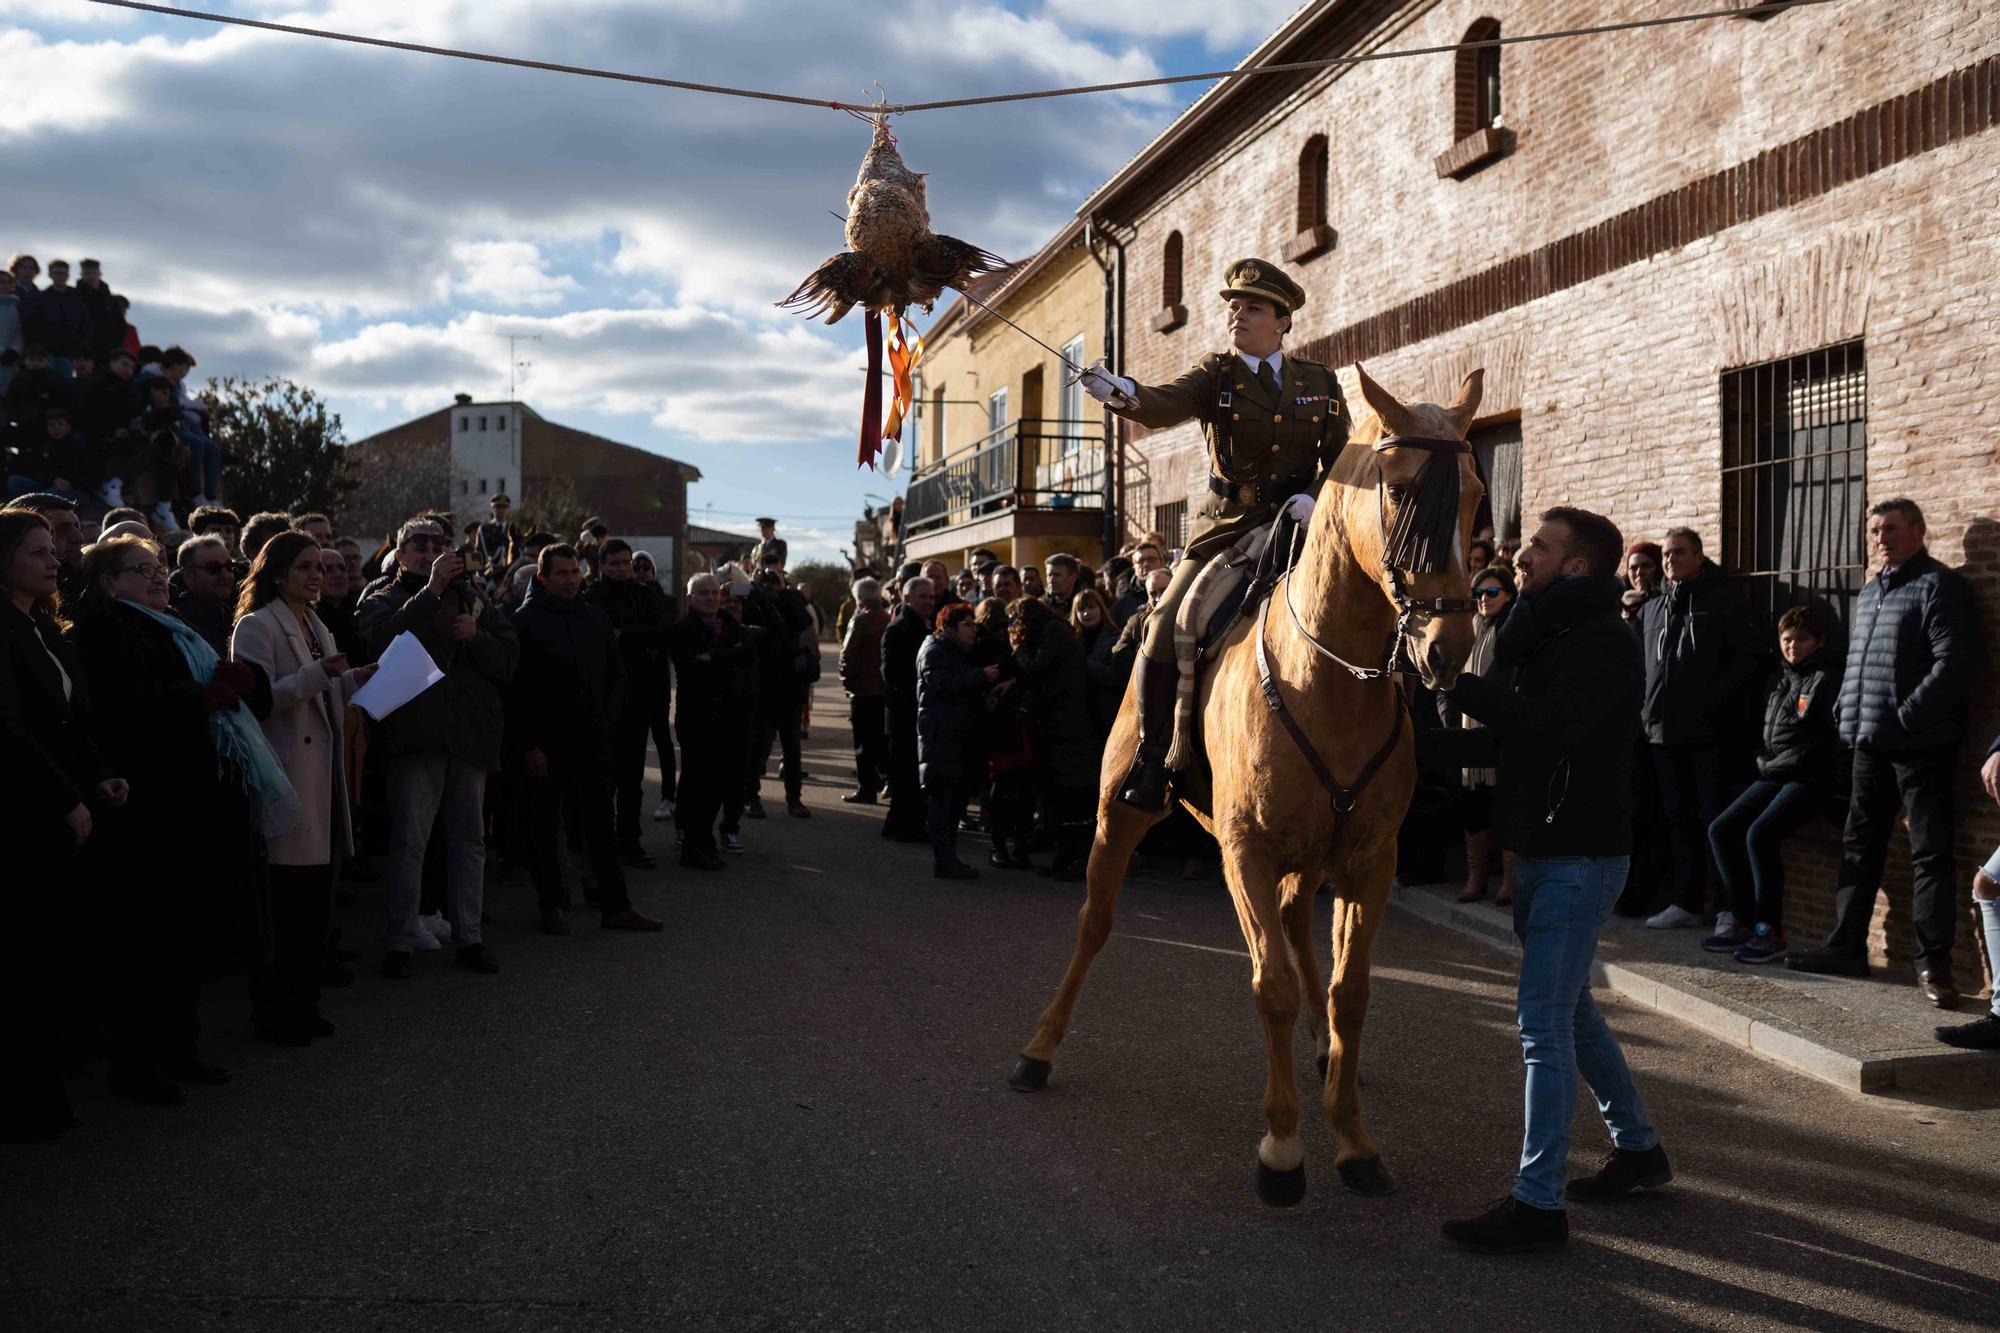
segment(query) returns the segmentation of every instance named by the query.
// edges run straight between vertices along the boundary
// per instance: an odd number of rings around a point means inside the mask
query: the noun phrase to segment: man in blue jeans
[[[1499,768],[1497,827],[1503,848],[1515,853],[1514,931],[1524,946],[1516,1006],[1526,1071],[1526,1129],[1513,1191],[1481,1214],[1443,1224],[1445,1239],[1478,1252],[1507,1253],[1563,1248],[1569,1239],[1565,1198],[1601,1202],[1669,1182],[1673,1175],[1617,1043],[1590,995],[1591,968],[1599,932],[1624,886],[1630,848],[1630,781],[1644,681],[1639,645],[1620,616],[1622,536],[1608,519],[1583,509],[1550,509],[1517,558],[1521,597],[1498,637],[1491,673],[1461,676],[1451,691],[1452,703],[1484,726],[1448,734],[1452,761]],[[1567,1165],[1579,1070],[1591,1088],[1615,1147],[1596,1176],[1569,1182]]]

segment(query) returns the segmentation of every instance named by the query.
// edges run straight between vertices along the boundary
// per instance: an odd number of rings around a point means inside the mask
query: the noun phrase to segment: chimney
[[[472,404],[473,400],[472,395],[465,393],[459,393],[455,395],[455,402],[461,406]]]

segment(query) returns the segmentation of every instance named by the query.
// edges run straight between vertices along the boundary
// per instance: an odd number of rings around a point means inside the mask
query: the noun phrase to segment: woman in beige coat
[[[293,827],[268,842],[274,962],[260,987],[255,1025],[259,1037],[299,1046],[335,1030],[318,1011],[321,956],[330,922],[335,852],[352,852],[349,805],[343,775],[343,715],[347,699],[375,670],[374,666],[352,669],[312,607],[322,591],[321,551],[311,535],[287,531],[270,540],[259,553],[239,597],[231,658],[260,666],[271,680],[273,707],[263,728],[303,807]]]

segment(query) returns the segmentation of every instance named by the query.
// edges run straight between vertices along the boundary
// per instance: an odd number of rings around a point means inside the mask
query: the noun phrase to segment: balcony
[[[1100,535],[1106,482],[1105,443],[1101,420],[1083,421],[1028,419],[1012,422],[913,474],[905,501],[904,534],[914,556],[944,549],[962,539],[967,543],[1006,536]]]

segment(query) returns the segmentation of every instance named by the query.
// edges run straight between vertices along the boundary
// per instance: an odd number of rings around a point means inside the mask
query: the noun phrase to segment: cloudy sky
[[[205,374],[289,374],[326,394],[355,438],[448,403],[453,392],[505,396],[508,333],[541,335],[521,348],[520,397],[554,419],[695,463],[706,478],[689,493],[693,520],[742,529],[756,512],[783,514],[797,555],[830,555],[848,540],[862,504],[900,487],[852,464],[862,368],[858,317],[829,329],[772,307],[820,260],[844,246],[836,217],[867,141],[866,126],[838,112],[719,98],[268,34],[66,0],[0,0],[0,251],[101,259],[147,342],[187,344]],[[854,101],[879,80],[895,100],[909,101],[1231,66],[1294,8],[1296,0],[1241,0],[1222,6],[1174,0],[882,0],[870,5],[790,0],[210,0],[200,8],[403,40]],[[1028,255],[1205,85],[907,116],[896,124],[905,159],[929,177],[934,225],[1014,259]]]

